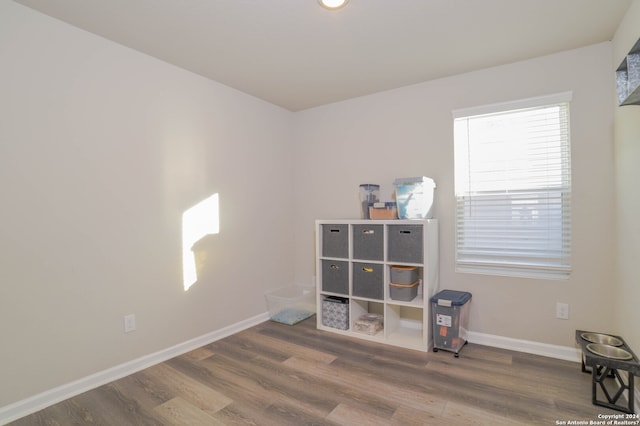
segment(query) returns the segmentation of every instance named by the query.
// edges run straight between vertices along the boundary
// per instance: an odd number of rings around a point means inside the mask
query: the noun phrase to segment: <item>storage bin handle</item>
[[[330,269],[337,270],[335,269],[339,269],[339,266],[335,264],[331,264],[330,267]]]
[[[339,233],[340,231],[340,229],[338,228],[334,228],[330,229],[330,232],[333,233]]]
[[[375,232],[375,230],[373,229],[365,229],[361,232],[363,232],[363,234],[374,234]]]
[[[414,287],[419,284],[419,281],[415,281],[415,282],[407,284],[397,283],[390,283],[391,286],[396,287],[406,288],[410,288]]]
[[[402,234],[409,234],[412,232],[409,230],[400,230],[399,233]]]
[[[373,272],[373,268],[369,267],[364,267],[361,269],[365,272]]]

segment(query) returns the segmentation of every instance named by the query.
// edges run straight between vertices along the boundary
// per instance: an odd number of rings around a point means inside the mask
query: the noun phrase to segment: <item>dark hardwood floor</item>
[[[292,327],[269,321],[191,352],[72,398],[11,423],[12,426],[29,425],[323,425],[556,425],[563,421],[599,421],[598,414],[621,414],[616,411],[591,405],[591,376],[580,372],[580,364],[471,344],[466,345],[456,359],[451,352],[424,353],[346,337],[316,330],[314,317]]]

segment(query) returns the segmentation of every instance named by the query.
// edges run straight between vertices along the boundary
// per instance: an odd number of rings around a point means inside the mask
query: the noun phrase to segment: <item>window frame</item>
[[[571,273],[572,258],[571,227],[571,147],[570,104],[573,97],[571,91],[551,95],[461,109],[452,111],[454,132],[455,202],[455,272],[544,279],[567,280]],[[564,160],[561,170],[567,181],[561,188],[546,187],[542,192],[550,194],[561,190],[559,205],[562,213],[560,220],[561,226],[561,236],[557,241],[561,246],[560,255],[548,257],[562,260],[556,265],[536,265],[529,263],[512,263],[504,258],[500,262],[498,254],[490,261],[482,261],[482,255],[472,255],[468,250],[471,246],[466,247],[467,252],[463,251],[465,243],[460,239],[465,236],[460,234],[465,221],[468,202],[474,197],[478,200],[487,195],[467,191],[463,197],[460,193],[460,166],[465,170],[464,176],[468,176],[470,165],[460,165],[461,160],[468,162],[469,158],[460,154],[460,143],[468,143],[467,138],[462,142],[455,127],[463,120],[491,114],[506,114],[515,113],[522,110],[544,108],[556,105],[566,105],[566,130],[566,141],[562,141],[566,158],[559,154]],[[495,195],[501,191],[502,201],[507,209],[510,193],[507,187],[497,191],[488,193]],[[506,251],[510,248],[504,245],[500,248]],[[529,188],[527,192],[534,193],[534,188]],[[506,223],[513,221],[512,217],[504,222]]]

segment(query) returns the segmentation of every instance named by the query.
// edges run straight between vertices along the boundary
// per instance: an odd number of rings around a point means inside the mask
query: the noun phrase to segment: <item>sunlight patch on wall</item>
[[[184,290],[187,291],[197,280],[196,260],[192,248],[195,243],[207,235],[219,233],[219,198],[217,193],[216,193],[195,205],[184,212],[182,218],[183,271],[183,276]]]

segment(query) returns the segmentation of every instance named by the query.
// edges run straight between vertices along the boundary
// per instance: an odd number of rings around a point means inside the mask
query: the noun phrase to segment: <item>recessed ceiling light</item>
[[[346,6],[349,0],[318,0],[321,6],[327,9],[332,10],[336,10]]]

